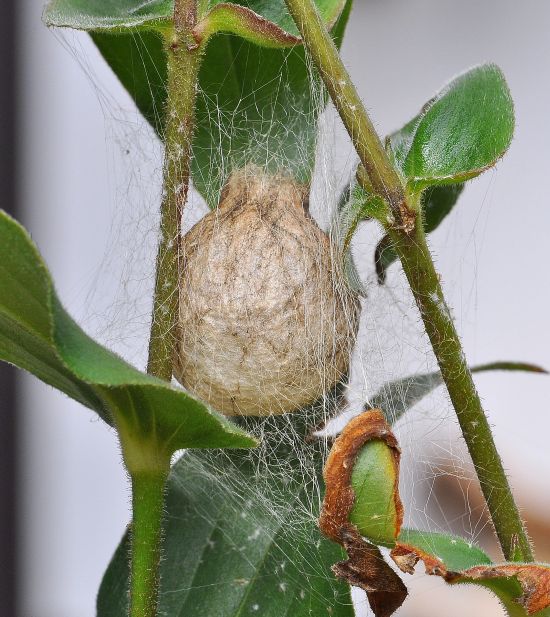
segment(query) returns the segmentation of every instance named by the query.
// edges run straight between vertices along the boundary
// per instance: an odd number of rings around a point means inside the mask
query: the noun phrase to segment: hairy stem
[[[163,510],[164,490],[167,476],[167,472],[143,470],[131,474],[132,484],[132,500],[133,518],[131,528],[131,544],[132,558],[131,562],[130,617],[156,617],[158,607],[159,573],[161,550],[161,527]]]
[[[188,192],[194,123],[194,109],[196,98],[198,75],[202,57],[202,51],[193,39],[192,32],[196,17],[196,0],[180,0],[175,3],[173,31],[167,36],[166,45],[168,74],[163,191],[163,199],[161,207],[160,237],[156,265],[156,275],[147,372],[167,381],[171,380],[176,342],[176,330],[179,306],[178,286],[181,263],[181,219]]]
[[[469,369],[426,242],[421,221],[414,203],[408,203],[398,175],[389,160],[360,99],[312,0],[286,0],[287,6],[294,19],[311,56],[349,133],[368,178],[358,175],[359,180],[368,190],[372,190],[386,198],[390,205],[395,221],[387,230],[399,256],[420,312],[477,473],[499,541],[506,559],[516,561],[532,561],[533,557],[530,545]]]
[[[166,38],[167,70],[168,74],[163,187],[163,197],[161,206],[160,239],[157,255],[155,285],[147,372],[166,381],[171,381],[176,345],[176,332],[179,309],[179,282],[182,264],[181,247],[181,220],[189,189],[195,105],[199,70],[202,58],[202,51],[193,38],[192,32],[197,16],[197,0],[175,0],[173,26]],[[161,529],[165,487],[169,469],[169,458],[164,457],[158,446],[153,447],[149,457],[139,443],[133,448],[131,439],[126,441],[121,437],[125,462],[131,476],[133,517],[132,522],[130,601],[130,617],[157,617],[161,547]]]
[[[316,66],[347,130],[351,137],[375,191],[387,198],[391,202],[395,201],[400,202],[404,200],[402,184],[398,175],[390,163],[383,146],[367,114],[363,113],[364,107],[355,87],[339,56],[338,51],[313,2],[309,0],[286,0],[286,4],[300,31],[306,47]]]
[[[491,430],[474,383],[449,309],[445,301],[438,275],[428,248],[422,223],[418,221],[413,234],[389,230],[393,245],[400,259],[421,315],[463,434],[476,469],[482,490],[499,540],[506,559],[514,561],[533,561],[533,555],[499,455],[495,445]]]

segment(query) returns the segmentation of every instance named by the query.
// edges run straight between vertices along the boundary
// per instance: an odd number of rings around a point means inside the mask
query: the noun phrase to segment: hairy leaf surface
[[[514,115],[512,98],[501,70],[496,65],[489,64],[476,67],[458,76],[425,105],[421,112],[403,128],[390,136],[387,141],[387,146],[396,164],[413,190],[432,185],[461,182],[474,177],[493,166],[509,147],[514,131]]]

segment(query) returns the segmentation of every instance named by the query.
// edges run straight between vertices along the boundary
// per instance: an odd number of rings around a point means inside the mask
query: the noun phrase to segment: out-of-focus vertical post
[[[0,570],[3,574],[0,578],[0,606],[4,615],[16,615],[16,515],[15,472],[16,450],[16,376],[14,368],[4,363],[0,363],[0,415],[2,426],[0,433],[0,492],[2,496],[0,511]],[[17,205],[15,164],[17,157],[15,103],[17,84],[16,80],[15,53],[15,0],[4,0],[0,5],[0,80],[0,92],[0,194],[2,198],[1,207],[12,215],[17,216]]]

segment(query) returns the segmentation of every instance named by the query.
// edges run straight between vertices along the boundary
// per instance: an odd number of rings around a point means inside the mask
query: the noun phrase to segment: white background
[[[550,213],[548,194],[550,127],[550,5],[543,0],[519,3],[512,0],[383,0],[357,0],[342,53],[382,135],[402,125],[450,77],[474,64],[493,60],[504,70],[515,100],[517,123],[515,141],[499,168],[469,185],[456,211],[430,239],[471,362],[501,359],[526,360],[550,366],[550,293],[548,276]],[[23,218],[49,265],[66,308],[91,332],[138,363],[143,359],[143,340],[137,340],[147,329],[142,299],[128,313],[114,305],[122,291],[114,282],[101,283],[120,259],[128,264],[135,256],[150,265],[154,221],[160,172],[154,139],[132,109],[132,103],[85,36],[68,34],[64,43],[41,25],[42,0],[22,0],[19,39],[21,86],[19,94],[21,159],[20,186],[24,202]],[[24,376],[21,448],[21,608],[23,617],[92,617],[99,580],[128,520],[128,490],[114,435],[87,410],[33,379]],[[498,374],[479,377],[477,381],[519,499],[530,517],[544,520],[550,508],[548,435],[550,427],[550,379],[536,376]],[[441,615],[442,602],[450,598],[445,615],[489,614],[485,602],[498,615],[498,605],[481,592],[467,603],[459,591],[444,592],[436,603],[426,592],[441,588],[439,581],[423,582],[401,615]],[[353,157],[340,136],[340,150],[332,154],[341,168],[349,168]],[[396,371],[415,370],[431,362],[424,342],[417,364],[400,365]],[[449,444],[460,442],[451,418],[444,437]],[[148,281],[134,281],[125,293],[146,292]],[[109,324],[96,317],[102,306],[108,307]],[[423,429],[427,445],[437,441]],[[374,289],[373,302],[384,298]],[[127,170],[133,165],[141,166],[139,173]],[[401,334],[393,323],[398,346]],[[398,273],[389,281],[399,285]],[[127,240],[136,237],[136,248]],[[369,394],[368,374],[364,386]]]

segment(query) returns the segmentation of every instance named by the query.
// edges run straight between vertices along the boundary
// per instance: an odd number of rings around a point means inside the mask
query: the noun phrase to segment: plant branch
[[[189,188],[196,95],[202,51],[191,34],[197,18],[197,0],[175,0],[173,26],[166,39],[167,69],[167,97],[163,186],[163,197],[161,207],[160,238],[157,255],[155,285],[147,372],[167,381],[171,381],[177,340],[176,334],[179,311],[179,283],[182,266],[181,243],[181,220]],[[136,447],[131,438],[124,439],[121,432],[121,440],[125,462],[131,476],[133,513],[132,524],[130,601],[130,617],[156,617],[158,606],[161,548],[161,529],[165,487],[170,465],[169,457],[164,456],[159,445],[155,444],[147,457],[148,448]]]
[[[386,153],[350,78],[312,0],[286,0],[286,4],[300,31],[305,44],[349,133],[368,178],[358,173],[358,179],[367,190],[373,190],[388,200],[395,220],[390,224],[384,222],[403,267],[420,312],[477,473],[505,559],[515,561],[532,561],[533,557],[529,542],[468,366],[427,245],[417,205],[405,198],[401,182]]]
[[[156,617],[158,606],[159,572],[161,549],[161,528],[163,511],[164,491],[167,476],[167,472],[143,470],[131,474],[132,486],[132,506],[133,516],[131,528],[131,553],[130,617]]]
[[[413,234],[408,235],[399,231],[389,230],[393,245],[398,254],[424,323],[429,338],[476,470],[499,541],[506,559],[513,561],[533,561],[533,554],[518,509],[516,505],[484,411],[469,368],[449,309],[445,301],[439,278],[427,244],[423,226],[419,220]]]
[[[400,210],[405,202],[402,183],[399,176],[391,164],[384,148],[368,116],[365,112],[363,104],[353,83],[339,56],[338,51],[315,6],[310,0],[286,0],[286,4],[300,31],[306,47],[316,66],[351,138],[369,178],[373,191],[386,198],[390,204],[399,204],[395,214],[401,219],[403,213]]]
[[[202,49],[198,47],[192,35],[196,17],[196,0],[180,0],[175,2],[174,17],[174,28],[167,38],[166,46],[168,73],[163,190],[163,199],[161,207],[160,238],[157,256],[154,300],[149,347],[147,372],[167,381],[171,380],[176,344],[176,331],[179,307],[179,281],[181,265],[181,222],[183,209],[186,202],[189,186],[196,95],[199,70],[202,58]]]

